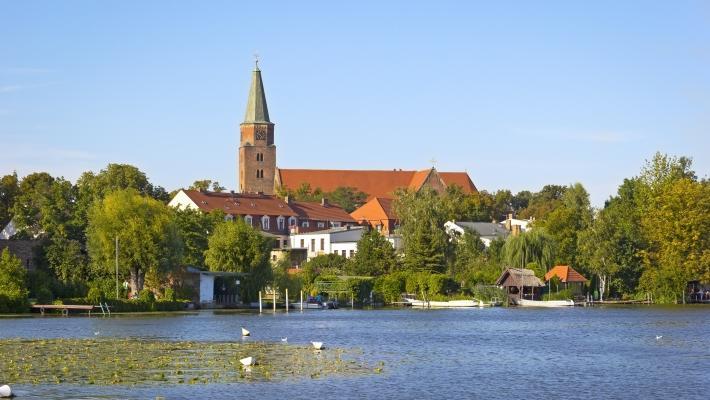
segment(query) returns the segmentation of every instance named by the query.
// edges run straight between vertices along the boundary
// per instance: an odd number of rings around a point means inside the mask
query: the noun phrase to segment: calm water
[[[83,387],[68,385],[13,385],[19,399],[152,399],[159,395],[169,399],[268,399],[455,398],[505,399],[518,398],[548,399],[605,398],[664,399],[707,398],[710,394],[710,307],[646,307],[623,308],[523,309],[508,308],[457,310],[332,310],[267,314],[223,313],[207,311],[190,315],[140,316],[104,318],[70,317],[0,318],[0,338],[21,337],[27,338],[90,337],[99,329],[103,336],[198,340],[238,340],[239,327],[246,326],[253,332],[250,340],[277,341],[287,335],[291,344],[322,340],[330,347],[360,348],[370,360],[386,362],[384,373],[348,378],[336,377],[280,382],[245,383],[224,385],[191,385],[132,387]]]

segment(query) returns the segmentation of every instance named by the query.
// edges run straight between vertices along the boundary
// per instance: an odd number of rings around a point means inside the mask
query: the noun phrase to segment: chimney
[[[505,222],[505,229],[509,231],[513,230],[512,229],[512,222],[510,218],[507,218]]]
[[[284,202],[287,202],[285,203],[290,204],[290,198],[288,195],[284,197]]]
[[[518,236],[520,233],[520,225],[512,225],[512,235],[514,236]]]
[[[321,200],[321,205],[324,207],[328,206],[328,201],[324,196]]]

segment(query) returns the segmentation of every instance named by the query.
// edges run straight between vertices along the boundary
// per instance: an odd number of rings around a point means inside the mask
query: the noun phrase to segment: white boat
[[[323,342],[311,342],[313,346],[316,350],[320,350],[324,349]]]
[[[250,332],[246,329],[242,327],[241,329],[242,335],[243,336],[250,336]]]
[[[305,302],[305,300],[302,304],[303,304],[303,309],[323,309],[326,307],[322,304],[317,302]],[[293,302],[289,304],[292,309],[297,309],[297,310],[301,308],[301,304],[300,302]]]
[[[515,303],[517,306],[528,307],[566,307],[575,305],[573,300],[553,300],[543,301],[535,300],[519,299],[515,299]]]
[[[440,301],[427,301],[408,298],[405,298],[404,301],[413,307],[424,308],[460,308],[481,307],[483,302],[474,299],[470,300],[462,300]]]

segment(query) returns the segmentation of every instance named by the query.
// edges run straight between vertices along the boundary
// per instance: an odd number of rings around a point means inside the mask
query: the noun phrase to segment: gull
[[[658,340],[662,339],[663,336],[661,335],[656,335],[656,340]]]
[[[100,335],[100,331],[94,331],[94,335],[96,336]]]
[[[324,349],[323,342],[311,342],[313,346],[316,350],[320,350]]]
[[[241,328],[242,336],[250,336],[250,332],[246,329],[243,327]]]
[[[288,340],[288,338],[286,337],[282,337],[281,340],[281,342],[287,342]]]
[[[256,361],[254,357],[245,357],[247,358],[240,359],[240,363],[244,366],[246,367],[250,366],[255,365]]]
[[[3,385],[1,386],[0,387],[0,398],[6,398],[13,397],[11,388],[7,385]]]

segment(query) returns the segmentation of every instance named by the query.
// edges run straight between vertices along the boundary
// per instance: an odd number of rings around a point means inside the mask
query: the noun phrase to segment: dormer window
[[[308,228],[309,226],[309,221],[302,221],[301,223],[301,227],[304,228]]]
[[[233,221],[234,218],[233,215],[229,214],[227,214],[224,218],[225,221],[231,221],[229,222]]]
[[[279,216],[277,219],[277,228],[280,232],[281,231],[285,229],[285,219],[283,216]]]
[[[270,220],[269,216],[263,216],[261,220],[262,229],[265,230],[269,230],[270,228]]]
[[[295,217],[291,216],[288,221],[289,225],[289,227],[292,227],[297,226],[297,219]]]

